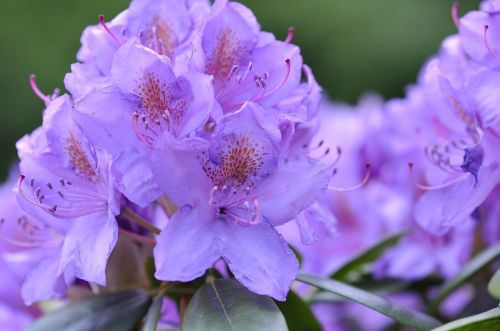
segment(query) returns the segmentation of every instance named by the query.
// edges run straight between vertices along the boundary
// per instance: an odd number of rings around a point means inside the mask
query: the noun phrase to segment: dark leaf
[[[438,292],[430,305],[430,309],[433,311],[436,311],[442,301],[448,297],[451,293],[457,289],[478,272],[492,262],[497,259],[500,255],[500,243],[480,253],[476,256],[464,267],[463,267],[461,272],[451,279],[444,284],[442,288]]]
[[[284,316],[290,331],[321,331],[322,329],[319,323],[312,312],[308,304],[301,299],[294,291],[290,291],[287,297],[285,302],[277,302],[277,304]]]
[[[157,329],[157,325],[161,314],[161,310],[164,298],[164,294],[160,292],[154,299],[144,320],[144,327],[143,325],[142,331],[156,331]]]
[[[489,311],[476,315],[457,320],[444,325],[431,331],[496,331],[500,330],[500,308],[496,308]]]
[[[344,297],[352,301],[354,301],[381,313],[399,322],[404,325],[411,327],[417,330],[426,331],[439,326],[443,324],[432,317],[424,314],[415,310],[397,305],[384,298],[347,284],[330,279],[325,279],[311,275],[299,274],[297,280]]]
[[[259,331],[265,330],[282,331],[288,330],[286,324],[284,317],[272,299],[268,297],[255,294],[247,289],[238,282],[234,280],[226,279],[216,279],[210,281],[198,290],[188,306],[183,319],[182,330],[185,331]]]
[[[25,331],[123,331],[133,330],[146,314],[151,303],[151,297],[142,291],[136,290],[130,290],[116,293],[100,295],[74,302],[63,308],[43,317],[30,326]]]
[[[402,232],[385,237],[379,242],[360,253],[348,262],[335,271],[330,277],[334,279],[345,282],[349,282],[356,281],[358,276],[362,274],[368,266],[374,262],[379,258],[390,248],[396,245],[399,241],[406,233]]]

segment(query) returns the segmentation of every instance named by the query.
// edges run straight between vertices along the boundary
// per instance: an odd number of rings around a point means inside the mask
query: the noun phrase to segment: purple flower
[[[72,71],[65,77],[65,85],[75,98],[80,97],[93,86],[105,80],[109,76],[114,56],[119,47],[131,38],[138,38],[142,44],[160,54],[170,57],[173,62],[178,55],[184,56],[185,50],[191,42],[195,28],[203,19],[204,13],[208,11],[208,2],[201,0],[169,1],[134,0],[128,9],[121,13],[109,23],[104,23],[104,18],[100,16],[101,24],[96,25],[86,28],[81,38],[82,46],[78,53],[77,58],[80,63],[73,64]]]
[[[71,99],[67,96],[62,96],[51,103],[45,113],[43,127],[35,132],[31,137],[25,137],[18,144],[21,161],[20,167],[22,175],[18,184],[18,200],[27,213],[63,234],[64,241],[58,250],[58,261],[50,266],[41,264],[38,268],[48,278],[58,278],[68,270],[78,278],[104,285],[106,262],[116,242],[118,229],[115,218],[120,212],[120,197],[115,190],[110,160],[106,152],[90,144],[81,128],[75,120]]]
[[[214,102],[210,76],[189,70],[181,75],[175,75],[171,62],[167,57],[159,55],[139,44],[136,39],[131,39],[116,52],[111,71],[110,82],[94,89],[75,102],[78,113],[86,115],[80,117],[80,121],[88,124],[89,128],[86,132],[91,140],[96,144],[103,147],[113,157],[118,189],[130,200],[144,207],[159,197],[159,191],[151,175],[150,155],[151,149],[160,135],[165,131],[177,138],[181,139],[194,134],[197,130],[202,129],[212,111]]]
[[[422,124],[428,123],[419,143],[430,162],[425,167],[423,178],[428,183],[418,186],[427,191],[420,199],[415,209],[415,217],[422,226],[435,234],[444,233],[452,226],[465,222],[478,206],[482,204],[492,190],[500,181],[500,154],[496,146],[499,140],[497,133],[499,114],[494,96],[497,86],[494,73],[479,67],[478,63],[466,59],[459,40],[453,38],[444,43],[441,55],[429,62],[422,72],[419,87],[427,98],[421,111],[429,113]],[[421,159],[420,165],[427,163]]]
[[[157,269],[156,277],[163,280],[173,280],[188,281],[200,276],[219,259],[223,258],[237,279],[255,293],[270,295],[279,300],[283,300],[297,272],[298,264],[296,258],[285,242],[273,227],[287,222],[315,201],[326,187],[330,176],[322,164],[304,155],[286,159],[280,158],[280,131],[270,118],[265,116],[265,109],[253,104],[247,104],[240,111],[225,117],[210,140],[194,139],[182,142],[172,140],[168,134],[162,137],[153,155],[153,170],[164,192],[176,204],[181,207],[160,235],[154,252]]]
[[[67,284],[72,281],[72,277],[68,273],[65,280],[63,276],[55,275],[64,238],[59,231],[51,227],[46,223],[40,222],[22,210],[17,202],[16,194],[13,190],[18,177],[17,169],[12,171],[9,179],[0,190],[1,203],[0,207],[1,227],[0,250],[0,267],[2,271],[0,283],[0,322],[5,326],[7,322],[3,313],[10,312],[13,317],[9,322],[13,330],[21,328],[34,317],[40,315],[37,308],[24,306],[38,300],[64,295]]]
[[[252,12],[241,4],[224,0],[219,0],[214,3],[201,32],[201,52],[194,51],[194,60],[204,72],[214,77],[214,85],[215,97],[225,113],[238,110],[246,101],[258,103],[267,108],[272,107],[280,112],[294,112],[294,116],[311,117],[316,111],[318,107],[320,88],[316,83],[308,67],[303,68],[309,82],[301,84],[302,59],[298,47],[290,44],[290,38],[283,42],[277,41],[272,34],[260,31],[260,27]]]

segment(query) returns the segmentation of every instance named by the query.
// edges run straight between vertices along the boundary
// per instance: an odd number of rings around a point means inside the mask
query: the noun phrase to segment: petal
[[[138,91],[138,82],[141,82],[147,73],[154,73],[161,83],[168,84],[175,82],[175,76],[168,57],[159,55],[152,50],[139,44],[137,39],[132,39],[118,50],[113,61],[113,65],[111,71],[111,78],[114,85],[118,87],[124,92],[134,94]]]
[[[61,264],[59,271],[63,270],[69,265],[74,265],[76,277],[87,281],[96,283],[105,287],[106,282],[105,271],[108,259],[116,243],[118,234],[118,227],[115,218],[112,214],[89,214],[75,220],[72,228],[67,235],[62,249]]]
[[[31,305],[32,303],[49,299],[56,297],[60,297],[65,294],[67,287],[64,277],[64,272],[60,272],[58,269],[60,264],[60,254],[54,254],[54,255],[45,259],[34,269],[28,274],[22,287],[21,293],[24,301],[27,305]]]
[[[224,259],[238,281],[255,293],[270,296],[283,302],[298,272],[299,264],[296,257],[280,234],[266,221],[249,227],[245,227],[235,224],[217,220],[218,245]]]
[[[114,163],[114,168],[118,173],[119,181],[118,179],[117,186],[118,190],[124,194],[128,199],[142,207],[146,207],[152,202],[158,199],[161,195],[161,190],[153,175],[151,168],[151,164],[149,157],[146,153],[141,153],[135,149],[131,148],[127,148],[123,152]]]
[[[496,163],[480,167],[478,174],[478,184],[472,174],[461,182],[439,190],[430,191],[421,196],[416,205],[415,210],[415,220],[426,230],[435,234],[442,234],[446,232],[450,226],[466,222],[477,207],[482,204],[492,190],[500,180],[500,166]]]
[[[115,158],[122,152],[125,147],[135,146],[137,149],[143,148],[143,144],[139,141],[133,129],[132,122],[133,113],[139,104],[139,99],[132,96],[119,93],[117,89],[109,85],[95,86],[87,93],[74,102],[77,110],[74,114],[75,119],[78,124],[85,131],[86,135],[95,145],[103,148]]]
[[[197,150],[207,150],[207,142],[200,139],[191,139],[180,142],[174,139],[166,132],[159,139],[152,154],[152,172],[162,192],[168,196],[176,205],[181,206],[187,204],[196,207],[203,205],[207,205],[210,191],[213,186],[202,169],[198,156]]]
[[[321,194],[325,191],[331,178],[331,174],[325,166],[316,160],[304,156],[300,156],[289,160],[278,166],[276,172],[261,181],[254,191],[256,196],[259,201],[263,216],[274,226],[280,225],[292,219],[318,199]]]
[[[310,207],[304,210],[295,218],[299,229],[302,243],[310,245],[323,239],[328,236],[332,236],[336,234],[336,230],[337,220],[333,214],[329,209],[325,208],[327,205],[323,205],[317,202]]]
[[[162,280],[171,281],[190,281],[203,275],[207,269],[211,267],[220,257],[216,243],[212,217],[208,212],[202,209],[196,209],[186,205],[177,211],[157,238],[157,243],[154,249],[154,254],[156,269],[155,277]]]

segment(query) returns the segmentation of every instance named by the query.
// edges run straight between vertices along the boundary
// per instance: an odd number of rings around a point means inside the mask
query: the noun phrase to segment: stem
[[[143,236],[140,235],[120,228],[119,233],[125,237],[137,242],[143,244],[153,247],[156,245],[156,241],[153,239]]]
[[[170,219],[176,211],[177,210],[177,206],[166,196],[165,195],[163,196],[157,200],[157,202],[164,211],[165,213],[168,217]]]
[[[126,217],[130,220],[135,222],[142,226],[151,232],[158,235],[162,231],[156,227],[146,220],[139,215],[134,212],[130,209],[126,207],[122,213],[122,215]]]

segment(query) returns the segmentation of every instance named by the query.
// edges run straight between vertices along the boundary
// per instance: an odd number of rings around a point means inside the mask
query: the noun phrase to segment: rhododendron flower
[[[256,293],[270,295],[279,300],[284,300],[289,287],[297,272],[298,263],[293,253],[273,227],[287,222],[315,201],[327,186],[330,177],[325,166],[305,155],[284,159],[279,158],[280,131],[265,117],[265,110],[254,104],[247,104],[239,111],[224,118],[211,140],[196,140],[180,143],[164,135],[153,156],[153,169],[162,189],[180,208],[158,238],[158,244],[155,249],[156,275],[159,279],[188,281],[200,276],[220,258],[224,259],[235,276],[239,281]]]
[[[51,103],[45,113],[43,128],[35,132],[32,137],[27,137],[18,143],[19,152],[21,159],[21,177],[18,184],[18,200],[25,210],[39,221],[51,220],[49,225],[64,232],[64,242],[60,248],[60,263],[52,277],[59,275],[69,266],[78,278],[104,285],[106,262],[116,242],[118,229],[115,218],[120,212],[120,198],[115,189],[111,171],[110,158],[106,152],[92,146],[73,117],[72,102],[68,96],[62,96]],[[58,218],[59,222],[53,220]]]

